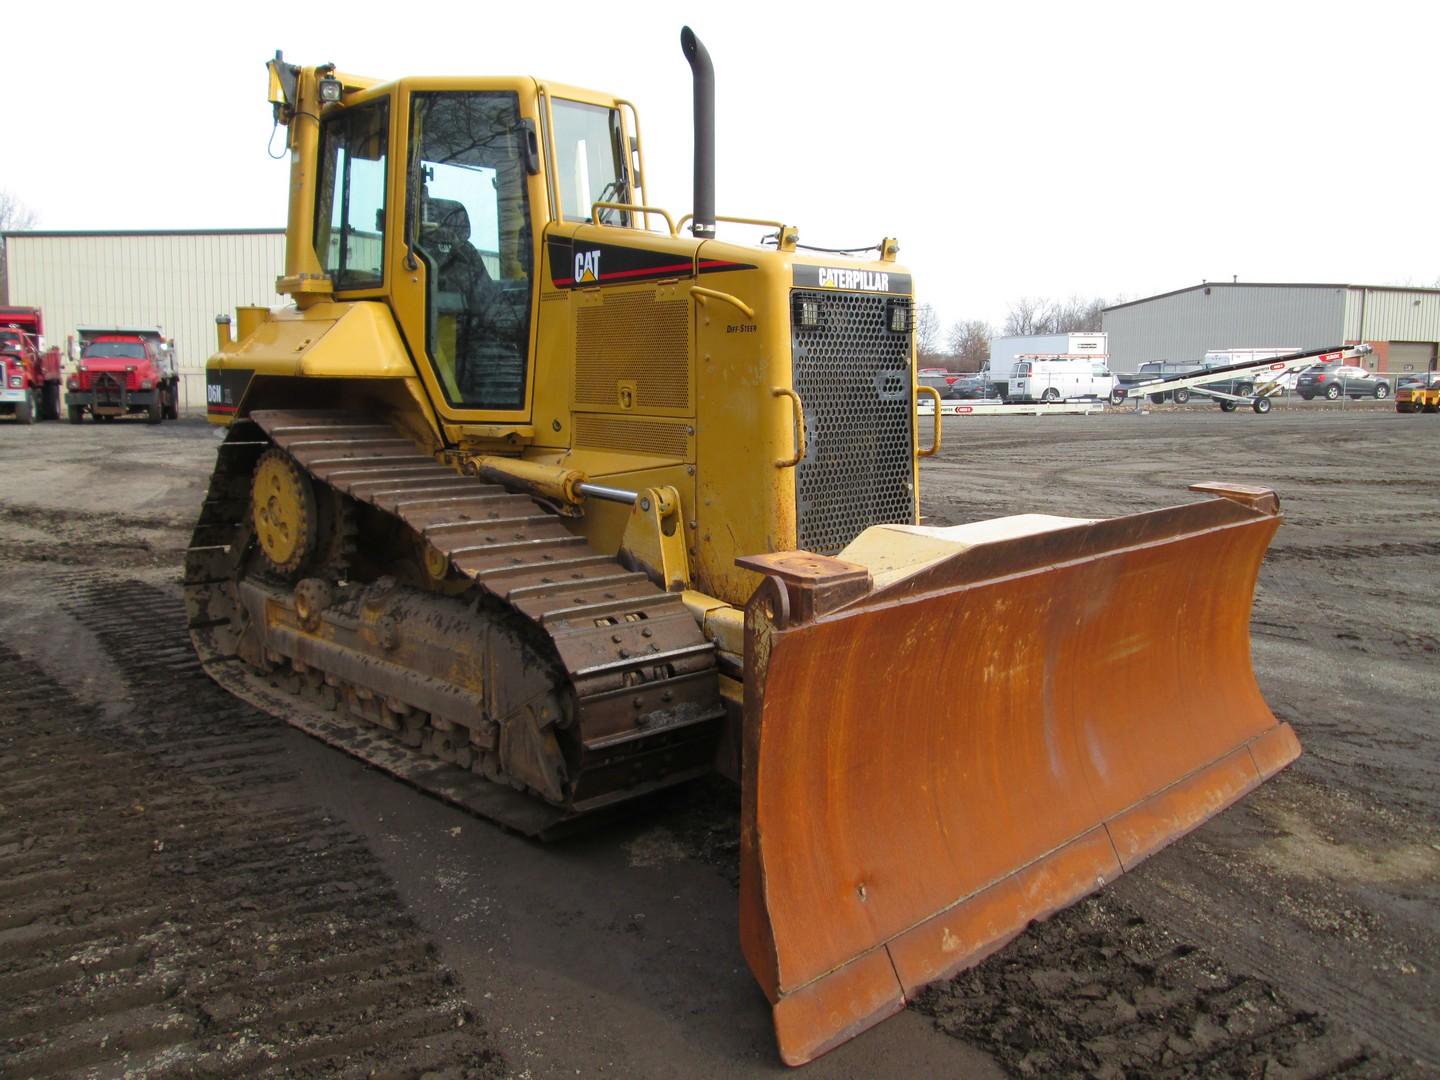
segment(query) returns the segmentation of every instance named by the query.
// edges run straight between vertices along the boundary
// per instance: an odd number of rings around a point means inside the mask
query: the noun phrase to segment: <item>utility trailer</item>
[[[1011,403],[996,401],[977,400],[973,401],[942,401],[939,407],[940,415],[983,416],[1024,415],[1085,414],[1103,411],[1104,402],[1097,400],[1087,400],[1049,403],[1045,402]],[[917,404],[917,416],[935,416],[935,404],[927,400],[919,400]]]
[[[1126,397],[1135,399],[1137,412],[1146,397],[1162,396],[1180,391],[1205,395],[1216,400],[1222,410],[1229,412],[1246,403],[1259,415],[1270,411],[1273,397],[1282,392],[1282,376],[1322,364],[1346,362],[1372,353],[1371,345],[1363,344],[1315,350],[1215,367],[1193,374],[1133,384],[1126,389]],[[1237,376],[1255,376],[1251,394],[1228,393],[1209,384],[1233,382]]]

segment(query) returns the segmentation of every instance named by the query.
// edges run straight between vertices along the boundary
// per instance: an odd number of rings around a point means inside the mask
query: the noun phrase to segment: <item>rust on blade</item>
[[[1278,499],[1264,490],[1208,484],[1204,502],[1104,521],[1051,524],[1032,534],[978,542],[875,585],[865,565],[793,551],[741,561],[766,577],[747,607],[741,906],[742,943],[753,971],[772,1002],[782,1058],[799,1065],[897,1010],[919,987],[978,962],[1025,928],[1101,886],[1253,789],[1300,752],[1292,731],[1267,708],[1251,671],[1248,621],[1258,567],[1278,524]],[[914,544],[933,543],[934,530],[912,529]]]

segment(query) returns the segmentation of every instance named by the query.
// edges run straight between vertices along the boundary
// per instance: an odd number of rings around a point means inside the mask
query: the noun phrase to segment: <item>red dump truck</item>
[[[157,327],[77,327],[81,356],[68,380],[66,400],[69,422],[81,423],[87,411],[99,422],[130,414],[144,414],[148,423],[158,424],[164,419],[178,419],[178,374],[173,345]]]
[[[19,423],[31,423],[37,419],[59,419],[62,360],[59,348],[45,349],[43,337],[43,319],[39,307],[0,307],[0,415],[13,415]]]

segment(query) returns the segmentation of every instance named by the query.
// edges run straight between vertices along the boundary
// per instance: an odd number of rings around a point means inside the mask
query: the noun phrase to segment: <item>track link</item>
[[[679,598],[591,547],[534,499],[462,474],[438,462],[390,425],[363,415],[330,411],[258,411],[230,427],[186,558],[185,587],[191,635],[207,672],[232,691],[309,733],[450,802],[531,835],[551,835],[586,815],[710,771],[724,709],[719,697],[715,651]],[[381,659],[347,664],[292,626],[276,630],[267,617],[286,591],[253,570],[248,481],[255,463],[271,447],[285,451],[311,478],[356,506],[370,507],[398,523],[449,565],[451,596],[426,609],[433,625],[444,611],[475,613],[476,626],[526,640],[566,699],[533,742],[554,733],[565,740],[568,769],[560,792],[503,767],[498,751],[517,716],[496,714],[493,692],[446,682],[438,672],[413,672],[414,686]],[[512,660],[492,681],[519,679],[526,664]],[[351,605],[357,621],[366,618],[360,602]],[[370,598],[390,585],[372,581]]]

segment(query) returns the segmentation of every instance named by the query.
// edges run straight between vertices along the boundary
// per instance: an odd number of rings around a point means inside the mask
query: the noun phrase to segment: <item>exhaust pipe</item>
[[[694,196],[692,234],[701,239],[715,238],[714,172],[715,123],[714,100],[714,71],[708,52],[689,26],[682,28],[681,39],[682,50],[692,69],[694,102]]]

